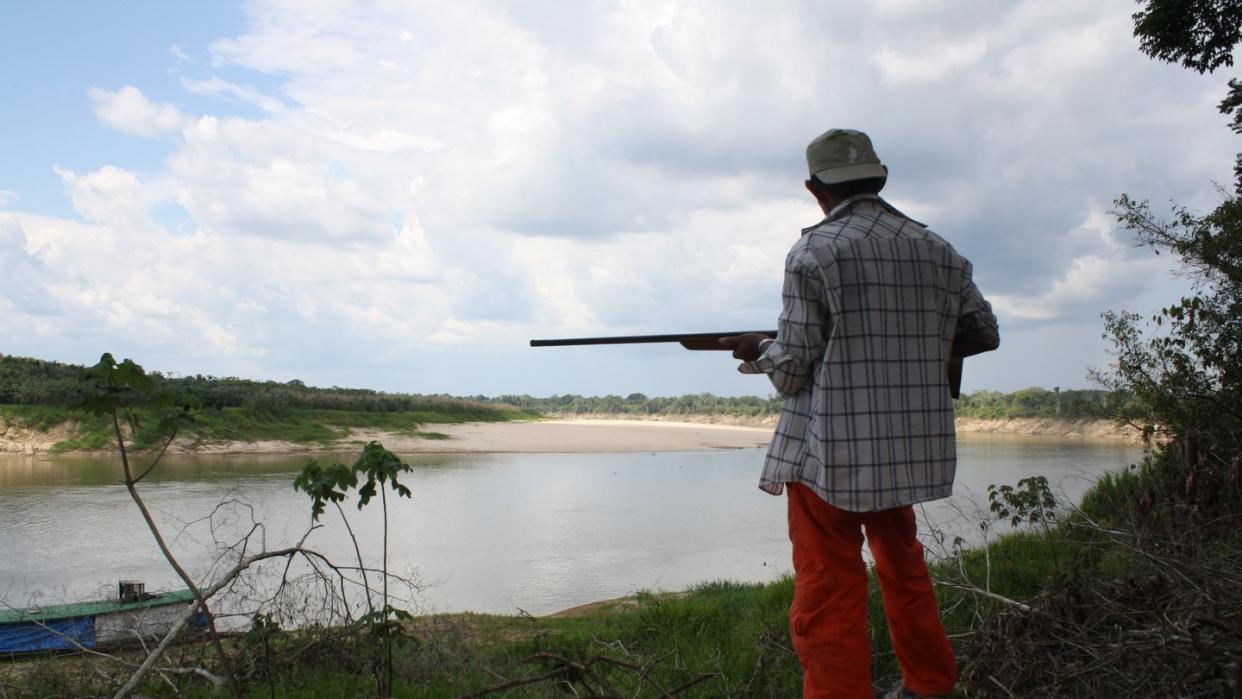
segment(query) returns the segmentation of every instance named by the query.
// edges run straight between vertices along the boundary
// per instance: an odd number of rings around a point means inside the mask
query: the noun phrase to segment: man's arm
[[[973,281],[971,264],[965,260],[965,268],[960,311],[955,332],[951,356],[956,357],[966,357],[997,349],[1000,341],[997,320],[990,305],[984,298]]]
[[[782,293],[783,305],[775,340],[753,333],[720,340],[723,346],[733,350],[733,356],[745,362],[738,369],[743,373],[766,373],[779,394],[788,397],[803,389],[809,379],[811,366],[822,357],[825,347],[824,337],[827,314],[823,304],[823,289],[818,276],[791,257],[787,261]]]

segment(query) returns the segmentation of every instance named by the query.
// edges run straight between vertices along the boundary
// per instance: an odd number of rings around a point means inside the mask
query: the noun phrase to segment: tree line
[[[296,409],[335,410],[388,413],[425,411],[467,417],[482,406],[509,406],[530,412],[544,414],[662,416],[717,415],[757,418],[779,415],[784,400],[777,396],[718,396],[707,392],[677,396],[649,396],[642,394],[591,396],[568,394],[545,397],[509,394],[499,396],[393,393],[365,389],[309,386],[301,381],[277,382],[201,375],[170,377],[153,372],[152,377],[172,390],[191,394],[207,409],[241,408],[254,415],[279,415]],[[1142,414],[1142,407],[1128,391],[1046,389],[1035,387],[1007,393],[985,390],[963,395],[954,408],[958,416],[988,419],[1030,418],[1083,419],[1105,419]],[[81,380],[82,366],[0,354],[0,404],[70,406],[87,399]]]
[[[276,415],[299,409],[374,412],[429,412],[468,419],[492,401],[480,401],[440,394],[436,395],[389,393],[367,389],[311,387],[299,380],[282,382],[198,375],[171,377],[152,371],[151,378],[167,390],[192,396],[207,410],[240,408],[257,415]],[[85,370],[82,366],[29,358],[0,355],[0,405],[31,405],[74,406],[91,397],[89,384],[80,381]]]
[[[1048,418],[1070,420],[1106,420],[1110,419],[1127,420],[1141,419],[1148,411],[1132,392],[1124,390],[1062,389],[1056,387],[1051,390],[1035,387],[1007,393],[985,390],[963,395],[955,406],[955,414],[960,417],[989,419],[1032,418]]]

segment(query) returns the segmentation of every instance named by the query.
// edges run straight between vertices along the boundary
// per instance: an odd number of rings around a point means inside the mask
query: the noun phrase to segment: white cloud
[[[323,137],[340,144],[361,150],[385,154],[394,154],[406,151],[434,151],[443,148],[444,144],[434,139],[422,137],[394,129],[387,128],[365,133],[354,133],[344,129],[337,128],[321,132]]]
[[[941,81],[951,73],[975,66],[983,59],[987,51],[987,40],[983,37],[976,37],[964,43],[957,40],[925,41],[916,47],[899,46],[882,46],[875,55],[874,60],[880,69],[883,80],[891,85],[900,85],[908,83],[933,82]]]
[[[375,4],[257,0],[247,5],[243,31],[210,44],[213,65],[193,64],[174,46],[196,114],[150,100],[135,86],[89,92],[98,119],[127,134],[166,138],[168,157],[151,173],[102,162],[82,170],[57,170],[81,222],[16,213],[5,234],[18,251],[4,263],[24,268],[30,291],[0,285],[2,309],[45,308],[22,321],[29,332],[63,336],[68,345],[124,343],[166,351],[170,368],[338,382],[344,375],[383,387],[474,392],[573,390],[575,377],[505,371],[525,336],[771,326],[778,308],[781,265],[788,247],[820,214],[801,187],[805,141],[832,125],[867,129],[893,172],[886,195],[955,243],[976,265],[976,277],[1012,327],[1081,319],[1122,304],[1157,270],[1116,236],[1104,203],[1123,191],[1154,198],[1194,198],[1206,181],[1229,178],[1229,135],[1213,109],[1220,82],[1150,63],[1131,45],[1128,1],[935,2],[707,4],[650,0],[543,5],[482,2]],[[480,347],[472,371],[426,370],[435,385],[395,386],[385,377],[416,362],[447,361]],[[659,393],[657,368],[617,378],[618,389]],[[507,377],[508,385],[471,383],[474,376]],[[170,207],[185,219],[174,228],[165,221]]]
[[[1087,211],[1081,223],[1065,236],[1064,254],[1071,256],[1067,261],[1062,261],[1063,272],[1038,291],[1023,293],[993,293],[989,295],[995,309],[1003,320],[1013,323],[1095,319],[1105,309],[1123,307],[1147,290],[1172,278],[1171,259],[1145,255],[1135,255],[1135,249],[1122,243],[1111,215],[1101,207],[1095,206]]]
[[[120,131],[134,135],[146,137],[155,137],[177,130],[184,125],[185,117],[175,106],[165,103],[154,103],[148,100],[140,90],[133,86],[125,86],[116,91],[110,91],[99,88],[92,88],[88,93],[96,116],[107,125]]]
[[[991,300],[995,309],[1002,318],[1024,321],[1046,321],[1064,318],[1067,313],[1076,315],[1082,308],[1093,309],[1096,315],[1104,306],[1100,303],[1106,296],[1125,290],[1132,291],[1139,288],[1155,274],[1166,272],[1168,267],[1159,261],[1145,261],[1139,262],[1089,255],[1073,259],[1062,277],[1054,281],[1047,291],[1034,295],[991,294]]]
[[[161,235],[165,231],[148,217],[147,211],[158,195],[158,191],[142,183],[136,174],[107,164],[95,172],[81,174],[58,167],[55,171],[66,186],[75,210],[88,221],[105,225],[124,232],[128,235],[151,234]]]
[[[212,96],[227,96],[244,103],[253,105],[267,112],[280,112],[285,110],[285,104],[276,98],[249,87],[241,86],[219,78],[210,78],[202,80],[186,79],[182,81],[182,86],[193,94]]]

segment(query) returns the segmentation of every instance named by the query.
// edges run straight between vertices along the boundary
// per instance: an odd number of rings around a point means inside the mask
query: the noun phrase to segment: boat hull
[[[137,602],[96,602],[0,612],[0,656],[43,652],[88,649],[141,642],[161,637],[167,633],[186,612],[194,596],[188,590],[157,595]],[[200,611],[194,614],[189,625],[192,629],[206,628],[205,615]]]

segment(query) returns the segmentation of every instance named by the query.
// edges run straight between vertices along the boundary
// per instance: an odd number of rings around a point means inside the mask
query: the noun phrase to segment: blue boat
[[[194,594],[189,590],[152,594],[146,593],[141,582],[121,581],[117,599],[21,609],[0,610],[0,657],[27,653],[100,648],[130,644],[162,637],[184,614],[188,605],[194,601]],[[190,629],[203,629],[207,625],[204,613],[197,611],[189,624]]]

